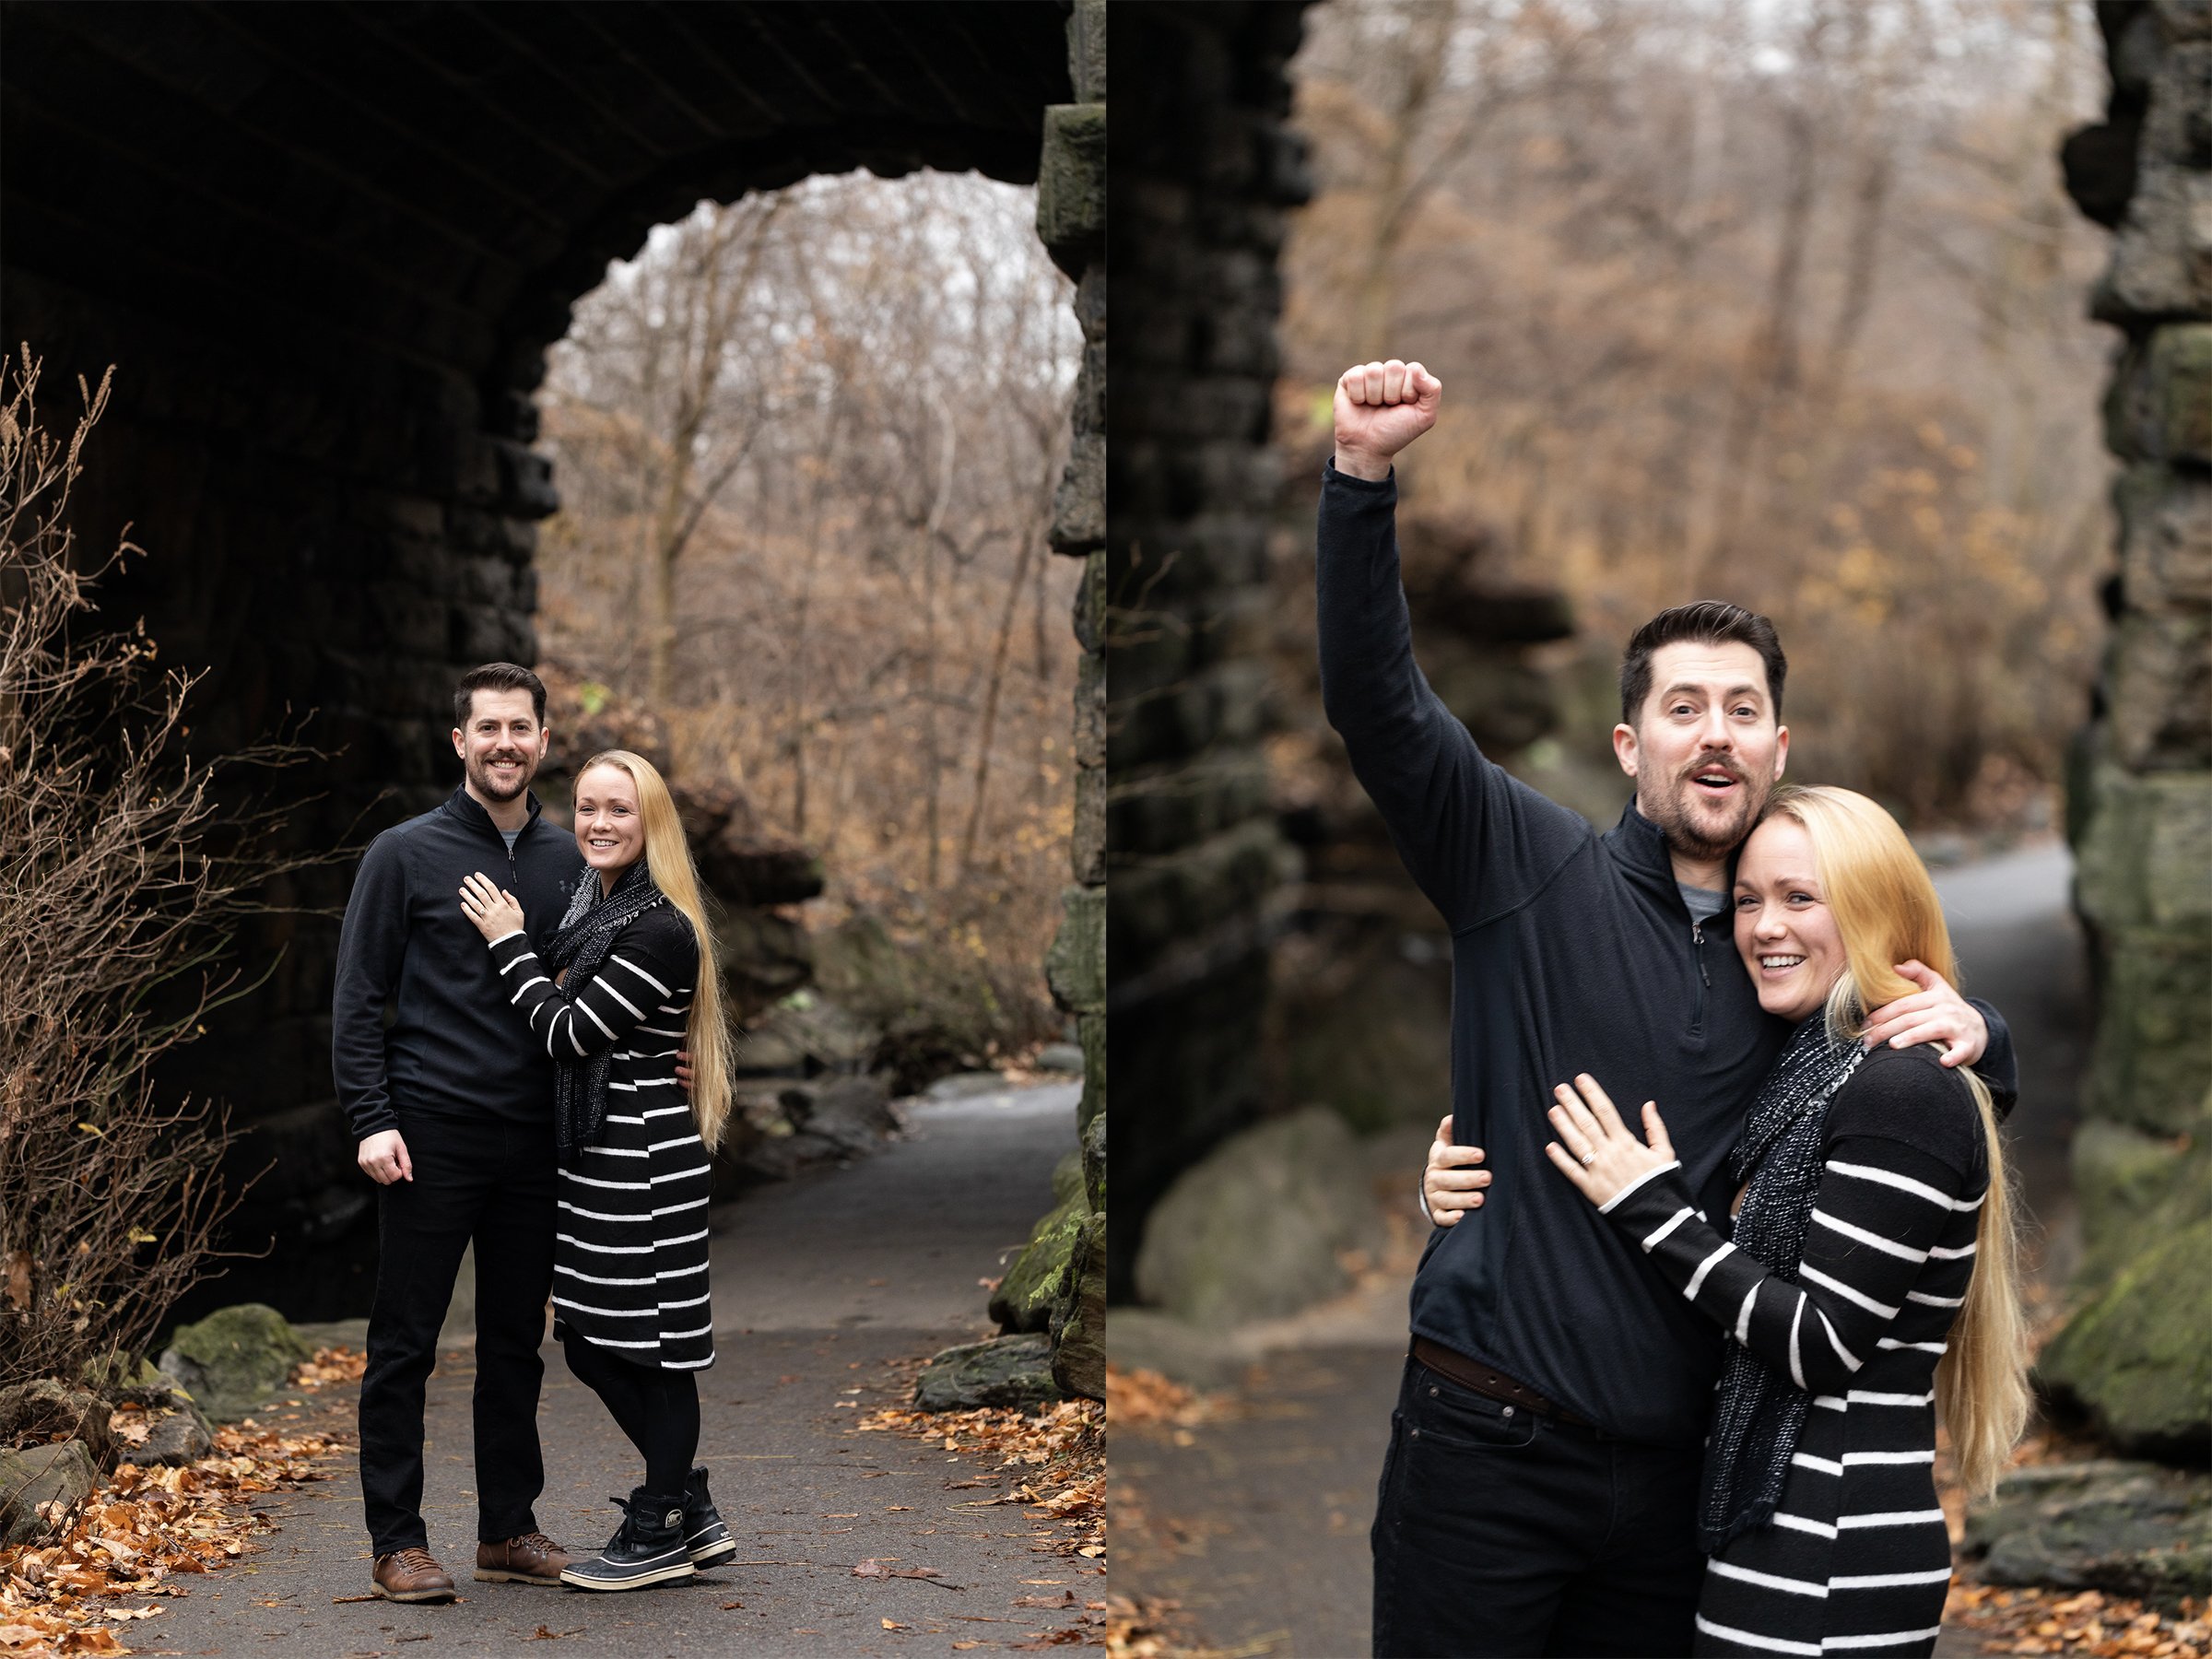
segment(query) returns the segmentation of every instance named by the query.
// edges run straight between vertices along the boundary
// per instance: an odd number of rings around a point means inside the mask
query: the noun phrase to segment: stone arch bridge
[[[118,365],[114,394],[77,498],[76,533],[109,547],[124,525],[153,556],[101,595],[111,616],[144,615],[167,660],[210,670],[194,702],[200,753],[234,747],[313,708],[312,741],[343,751],[292,828],[304,845],[378,827],[440,799],[452,785],[444,707],[458,672],[484,659],[535,660],[535,525],[559,505],[532,399],[573,302],[663,220],[819,172],[967,170],[1040,187],[1040,235],[1078,285],[1087,353],[1053,545],[1081,557],[1102,545],[1104,5],[1099,0],[995,4],[261,6],[218,4],[0,5],[5,335],[43,357],[50,389]],[[241,1232],[335,1249],[366,1219],[328,1076],[328,1009],[335,923],[280,918],[251,944],[259,957],[285,948],[278,972],[189,1059],[191,1086],[224,1095],[277,1160]],[[1057,980],[1098,1027],[1100,847],[1079,832],[1073,926],[1056,952]],[[1077,717],[1082,798],[1097,824],[1102,720]],[[342,903],[350,871],[324,871],[294,896],[310,906]],[[1102,1101],[1103,1037],[1092,1031],[1089,1094]],[[1092,704],[1103,694],[1094,650],[1083,680]]]

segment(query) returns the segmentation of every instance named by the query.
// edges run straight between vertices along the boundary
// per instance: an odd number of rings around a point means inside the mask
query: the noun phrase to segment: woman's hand
[[[1645,1102],[1641,1114],[1648,1142],[1639,1141],[1623,1123],[1609,1098],[1590,1075],[1580,1074],[1575,1080],[1581,1094],[1562,1084],[1554,1090],[1559,1101],[1547,1114],[1564,1144],[1547,1143],[1546,1154],[1592,1203],[1603,1206],[1641,1178],[1677,1159],[1654,1102]]]
[[[524,928],[524,916],[518,900],[479,872],[465,878],[460,889],[462,909],[488,943]]]
[[[1422,1195],[1430,1221],[1439,1228],[1455,1226],[1464,1212],[1482,1206],[1482,1189],[1491,1183],[1491,1173],[1474,1168],[1484,1160],[1483,1148],[1454,1144],[1451,1138],[1453,1120],[1449,1113],[1441,1119],[1430,1151],[1422,1184]]]

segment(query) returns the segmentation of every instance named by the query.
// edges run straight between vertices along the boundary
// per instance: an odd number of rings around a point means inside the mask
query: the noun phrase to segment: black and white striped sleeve
[[[506,994],[554,1060],[586,1058],[614,1045],[651,1017],[655,1009],[688,994],[695,971],[670,965],[664,952],[648,948],[632,929],[618,938],[597,972],[573,997],[563,992],[520,929],[489,944]]]
[[[1691,1302],[1741,1343],[1808,1392],[1838,1394],[1877,1352],[1886,1332],[1911,1301],[1954,1308],[1958,1302],[1913,1288],[1956,1213],[1980,1208],[1981,1192],[1961,1197],[1965,1178],[1947,1164],[1915,1147],[1887,1136],[1852,1135],[1830,1143],[1796,1283],[1786,1282],[1735,1248],[1701,1217],[1676,1164],[1616,1196],[1602,1208]]]

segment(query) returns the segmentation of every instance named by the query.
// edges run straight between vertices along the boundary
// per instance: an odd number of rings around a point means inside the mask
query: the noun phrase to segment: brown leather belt
[[[1559,1406],[1532,1389],[1488,1365],[1480,1363],[1424,1337],[1415,1336],[1411,1351],[1413,1359],[1468,1390],[1516,1407],[1529,1410],[1547,1419],[1583,1429],[1595,1429],[1595,1425]]]

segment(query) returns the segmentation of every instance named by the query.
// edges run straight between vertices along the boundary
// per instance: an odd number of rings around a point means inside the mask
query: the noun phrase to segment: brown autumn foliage
[[[687,780],[742,787],[768,826],[822,854],[830,888],[807,914],[818,928],[859,905],[883,913],[914,947],[988,965],[1009,1025],[1045,1028],[1051,1017],[1037,963],[1056,923],[1072,821],[1069,713],[1077,656],[1069,621],[1078,566],[1045,547],[1079,347],[1068,287],[1035,240],[1033,191],[925,172],[901,181],[823,177],[725,206],[703,203],[582,300],[541,401],[564,504],[540,543],[545,652],[577,676],[653,707]]]
[[[1334,0],[1313,10],[1294,74],[1319,187],[1289,241],[1281,430],[1300,468],[1325,452],[1328,389],[1346,364],[1382,355],[1422,359],[1446,384],[1444,418],[1405,458],[1407,509],[1480,535],[1490,582],[1557,584],[1575,601],[1583,691],[1563,741],[1603,740],[1606,674],[1633,627],[1661,606],[1704,595],[1732,598],[1775,616],[1794,664],[1787,712],[1801,735],[1794,770],[1875,793],[1915,824],[2001,818],[2059,778],[2068,735],[2083,722],[2100,626],[2093,593],[2108,541],[2095,408],[2110,342],[2082,313],[2103,240],[2063,197],[2054,148],[2103,94],[2094,27],[2080,7],[1969,0],[1877,7],[1840,0],[1653,6],[1626,0]]]
[[[997,1460],[986,1474],[947,1482],[947,1488],[974,1493],[947,1506],[950,1514],[988,1518],[997,1511],[999,1530],[1016,1524],[1015,1510],[1027,1524],[1031,1553],[1062,1559],[1038,1565],[1066,1575],[1103,1575],[1106,1571],[1106,1413],[1100,1402],[1071,1399],[1029,1411],[1006,1406],[941,1412],[893,1406],[867,1413],[848,1432],[897,1433],[956,1453]],[[1098,1592],[1059,1577],[1024,1581],[1038,1585],[1041,1593],[1016,1598],[1017,1609],[1042,1609],[1069,1620],[1006,1643],[1019,1652],[1065,1645],[1101,1645],[1107,1641],[1108,1604]],[[857,1577],[938,1577],[930,1568],[897,1570],[871,1558],[852,1570]],[[981,1638],[953,1640],[951,1648],[963,1652],[984,1645]]]
[[[2200,1659],[2212,1649],[2212,1623],[2200,1598],[2184,1598],[2179,1611],[2164,1611],[2141,1602],[2092,1590],[2077,1592],[2042,1587],[2007,1588],[1955,1582],[1945,1608],[1945,1623],[1978,1637],[1981,1653],[2093,1655],[2100,1659],[2146,1654],[2150,1659]]]
[[[256,1497],[328,1477],[321,1464],[347,1448],[342,1436],[287,1431],[247,1424],[219,1428],[211,1454],[189,1465],[143,1467],[124,1462],[42,1543],[0,1547],[0,1651],[47,1653],[127,1653],[134,1651],[113,1627],[160,1616],[163,1598],[191,1594],[191,1584],[256,1550],[255,1537],[274,1530],[274,1523],[250,1507]],[[325,1351],[313,1363],[328,1368],[334,1357]]]

